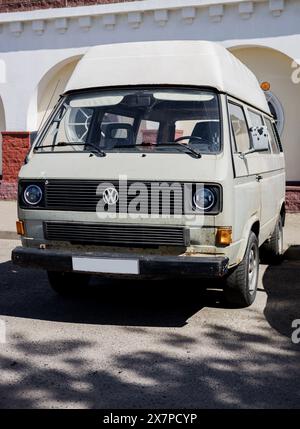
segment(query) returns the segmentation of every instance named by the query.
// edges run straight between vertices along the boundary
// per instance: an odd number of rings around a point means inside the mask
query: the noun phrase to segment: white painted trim
[[[82,6],[66,8],[54,8],[50,9],[34,10],[23,12],[0,13],[0,23],[5,23],[15,21],[28,21],[44,19],[46,20],[70,17],[74,18],[84,16],[95,15],[112,14],[149,11],[163,9],[179,9],[189,7],[205,8],[209,6],[223,4],[223,5],[247,3],[249,0],[164,0],[163,2],[160,0],[144,0],[140,1],[108,4],[90,6]],[[266,2],[269,0],[252,0],[253,3],[260,2]]]

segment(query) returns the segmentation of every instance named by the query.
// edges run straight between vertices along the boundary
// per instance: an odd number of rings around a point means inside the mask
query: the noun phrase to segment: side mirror
[[[268,151],[269,149],[269,135],[268,130],[266,126],[261,126],[257,127],[251,127],[250,129],[250,133],[252,138],[252,142],[254,151]]]

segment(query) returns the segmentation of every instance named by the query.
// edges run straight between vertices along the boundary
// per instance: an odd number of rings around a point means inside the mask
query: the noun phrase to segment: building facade
[[[16,198],[16,177],[30,144],[31,133],[39,129],[64,89],[77,63],[91,46],[111,43],[152,40],[210,40],[220,42],[249,67],[261,82],[270,82],[270,89],[266,94],[271,109],[275,117],[286,155],[288,207],[292,211],[300,211],[300,122],[299,118],[300,104],[300,0],[146,0],[134,1],[128,0],[50,1],[5,1],[0,1],[0,130],[2,134],[0,148],[0,198]]]

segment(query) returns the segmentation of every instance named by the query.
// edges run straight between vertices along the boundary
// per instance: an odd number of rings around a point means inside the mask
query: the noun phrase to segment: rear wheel
[[[231,305],[242,307],[248,307],[254,302],[257,291],[259,268],[259,252],[257,236],[251,230],[246,250],[245,255],[241,263],[230,272],[225,281],[224,290],[227,302]]]
[[[280,215],[275,227],[274,231],[270,239],[265,242],[261,248],[263,261],[270,264],[277,264],[281,262],[284,251],[283,238],[283,225],[282,216]]]
[[[86,274],[76,273],[62,272],[58,272],[48,271],[47,274],[49,283],[51,287],[54,291],[60,295],[65,296],[72,296],[82,288],[88,285],[90,278],[90,276]]]

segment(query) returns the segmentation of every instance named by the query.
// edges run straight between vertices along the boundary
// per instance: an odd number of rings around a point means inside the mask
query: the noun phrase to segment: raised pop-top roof
[[[154,42],[137,42],[95,46],[90,48],[78,64],[67,86],[66,91],[89,88],[156,84],[208,86],[227,93],[247,102],[269,113],[269,108],[264,94],[254,74],[239,60],[220,44],[206,41],[156,41]]]

